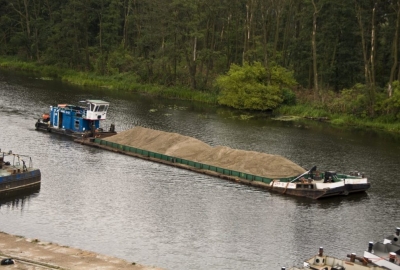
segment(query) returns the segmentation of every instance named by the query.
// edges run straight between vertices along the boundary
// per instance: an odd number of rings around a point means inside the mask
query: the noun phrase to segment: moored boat
[[[91,137],[102,138],[116,134],[115,127],[112,123],[107,131],[101,127],[100,122],[106,119],[107,111],[110,103],[102,100],[84,100],[86,101],[81,101],[82,105],[59,104],[56,106],[50,106],[50,113],[44,113],[40,119],[39,118],[35,124],[36,130],[56,133],[74,137]]]
[[[355,253],[347,254],[347,259],[341,259],[334,257],[325,255],[321,246],[318,253],[318,254],[314,256],[309,259],[304,261],[302,268],[292,267],[287,270],[303,270],[307,269],[324,270],[386,270],[390,269],[393,270],[398,268],[387,268],[376,264],[372,261],[365,257],[358,257]],[[286,270],[286,268],[282,266],[281,270]]]
[[[397,226],[395,233],[385,237],[383,241],[373,242],[369,242],[367,250],[364,251],[363,257],[357,257],[355,253],[349,254],[347,256],[350,260],[343,260],[324,255],[322,246],[320,248],[318,254],[303,262],[303,268],[299,268],[293,267],[288,270],[316,269],[345,270],[363,270],[372,269],[400,270],[400,228]],[[284,266],[282,269],[286,269]]]
[[[375,243],[369,241],[368,248],[364,253],[364,257],[370,260],[376,264],[380,266],[385,267],[388,269],[396,270],[400,270],[400,229],[398,226],[395,233],[386,237],[383,241],[379,241]]]
[[[41,173],[39,169],[33,167],[32,161],[31,157],[12,153],[12,151],[2,153],[0,149],[0,199],[26,192],[30,190],[37,190],[40,188],[41,178]]]

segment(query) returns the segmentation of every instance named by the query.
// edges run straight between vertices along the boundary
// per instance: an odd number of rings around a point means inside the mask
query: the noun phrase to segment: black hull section
[[[38,194],[40,191],[41,186],[40,181],[39,183],[25,187],[24,189],[17,189],[8,191],[1,194],[0,195],[0,204],[2,204],[18,199],[24,198],[31,195]]]
[[[370,183],[366,183],[364,184],[347,184],[345,185],[346,189],[347,194],[354,193],[364,192],[370,188]]]
[[[342,187],[331,189],[316,189],[302,188],[290,189],[286,189],[279,187],[273,187],[272,190],[279,193],[284,194],[301,197],[305,197],[313,199],[320,199],[329,197],[336,196],[346,195],[344,186]]]
[[[5,176],[1,178],[0,187],[0,200],[10,197],[28,193],[34,191],[39,190],[41,182],[41,175],[40,170],[33,170],[35,171],[30,171],[22,173],[18,173],[10,176]]]
[[[115,135],[117,134],[116,132],[108,131],[96,132],[94,136],[89,132],[87,133],[78,132],[74,132],[70,130],[63,129],[51,127],[48,124],[40,122],[36,122],[35,127],[36,130],[41,131],[52,133],[59,134],[75,138],[85,138],[90,137],[103,138]]]
[[[278,193],[288,195],[294,196],[303,197],[314,199],[318,199],[324,197],[326,194],[326,190],[298,189],[286,189],[278,187],[273,187],[271,190]]]

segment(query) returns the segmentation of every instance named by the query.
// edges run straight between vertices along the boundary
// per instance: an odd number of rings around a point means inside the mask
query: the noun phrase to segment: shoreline
[[[100,89],[107,89],[111,92],[122,92],[126,94],[135,93],[170,99],[175,99],[187,101],[194,101],[221,107],[226,107],[217,103],[218,96],[214,93],[198,92],[194,92],[186,88],[159,86],[161,85],[141,84],[136,83],[132,85],[129,76],[126,81],[116,81],[112,78],[108,76],[95,76],[89,72],[84,73],[73,70],[61,69],[53,66],[49,75],[49,66],[40,66],[31,62],[22,62],[14,58],[4,58],[4,56],[0,56],[0,71],[5,70],[20,73],[29,73],[40,74],[42,80],[50,80],[59,79],[64,83],[79,86]],[[332,126],[342,129],[355,128],[365,130],[371,130],[375,132],[383,132],[389,134],[400,135],[400,128],[398,121],[376,120],[369,118],[361,118],[345,113],[340,114],[336,113],[331,113],[324,109],[319,109],[319,104],[316,106],[310,106],[309,101],[298,99],[297,105],[283,105],[274,110],[275,114],[283,121],[295,121],[299,119],[306,119],[312,121],[325,122]],[[248,115],[252,114],[252,110],[237,110],[239,113]]]
[[[32,239],[21,236],[13,235],[0,231],[0,260],[7,258],[12,258],[16,263],[12,265],[0,265],[1,269],[41,270],[44,269],[79,269],[83,270],[96,269],[98,270],[115,269],[148,270],[164,270],[154,266],[147,266],[127,261],[126,260],[89,251],[67,246],[63,246],[49,242],[43,242],[38,239]]]

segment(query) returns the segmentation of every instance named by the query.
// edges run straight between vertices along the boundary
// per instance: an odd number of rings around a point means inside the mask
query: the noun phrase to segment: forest
[[[0,0],[0,56],[15,56],[22,60],[105,76],[121,74],[139,83],[159,85],[165,87],[180,87],[195,92],[207,92],[225,96],[219,98],[221,104],[243,109],[273,109],[280,105],[295,105],[291,96],[295,93],[298,103],[309,104],[329,112],[376,119],[382,122],[395,122],[400,119],[399,48],[400,0],[134,0]],[[235,76],[235,72],[254,85],[243,90],[232,90],[228,85],[236,85],[236,81],[228,79]],[[236,95],[239,100],[252,98],[253,91],[257,92],[253,103],[242,102],[240,106],[231,97]],[[262,102],[273,99],[272,106],[263,106]]]

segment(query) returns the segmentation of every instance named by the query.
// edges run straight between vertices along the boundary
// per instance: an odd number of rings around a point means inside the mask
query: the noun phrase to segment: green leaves
[[[242,66],[240,66],[233,64],[227,74],[217,77],[217,85],[221,90],[218,100],[220,104],[225,105],[239,109],[264,110],[269,110],[274,109],[280,105],[283,101],[282,86],[294,86],[296,83],[291,72],[282,67],[277,65],[273,65],[267,68],[263,67],[258,61],[253,64],[246,63]]]

